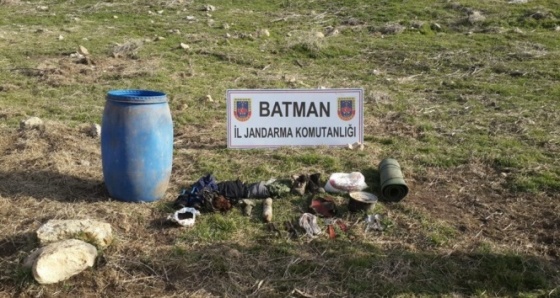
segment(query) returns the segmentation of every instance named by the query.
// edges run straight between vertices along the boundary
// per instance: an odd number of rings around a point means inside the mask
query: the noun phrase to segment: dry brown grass
[[[13,295],[19,291],[32,296],[55,290],[57,286],[40,286],[26,281],[18,271],[21,261],[37,246],[33,233],[48,219],[91,218],[110,222],[117,237],[115,243],[103,252],[94,269],[86,271],[69,281],[71,288],[65,294],[77,296],[126,296],[132,293],[146,293],[160,297],[212,297],[226,293],[233,296],[277,296],[280,292],[320,296],[344,296],[348,293],[339,283],[348,280],[371,280],[376,284],[397,284],[409,282],[424,271],[469,262],[484,245],[491,244],[493,252],[513,252],[527,256],[558,257],[559,249],[554,244],[559,235],[557,214],[560,210],[554,198],[546,194],[528,195],[513,195],[501,186],[507,178],[483,162],[474,159],[466,165],[446,170],[428,169],[422,173],[415,173],[409,167],[405,172],[411,191],[406,203],[387,207],[384,215],[393,222],[399,234],[364,234],[363,223],[350,217],[352,246],[319,240],[312,242],[297,240],[289,245],[264,229],[256,239],[246,239],[242,228],[235,241],[207,243],[182,241],[185,231],[171,226],[164,220],[165,212],[155,205],[121,203],[109,200],[102,184],[99,140],[86,136],[82,127],[71,128],[57,122],[47,121],[44,130],[21,131],[2,127],[0,131],[0,162],[3,166],[0,176],[0,244],[2,255],[0,266],[5,269],[0,294]],[[189,151],[177,154],[171,188],[164,201],[172,201],[179,187],[190,179],[192,159],[212,158],[216,146],[223,148],[223,141],[214,139],[206,133],[215,127],[184,130],[176,133],[177,147]],[[433,247],[431,229],[446,226],[460,232],[453,236],[453,246]],[[381,134],[415,132],[399,121],[399,115],[391,115],[391,128],[372,122],[369,127]],[[451,259],[447,260],[424,254],[434,249]],[[370,264],[371,254],[378,255],[379,261]],[[349,263],[368,270],[354,270]],[[307,277],[302,284],[302,275]]]

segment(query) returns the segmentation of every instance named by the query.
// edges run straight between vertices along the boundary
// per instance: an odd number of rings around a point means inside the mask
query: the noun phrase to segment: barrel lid
[[[159,91],[145,90],[137,90],[131,89],[129,90],[112,90],[107,93],[106,99],[111,101],[120,102],[143,104],[152,103],[163,103],[167,102],[167,97],[165,93]]]

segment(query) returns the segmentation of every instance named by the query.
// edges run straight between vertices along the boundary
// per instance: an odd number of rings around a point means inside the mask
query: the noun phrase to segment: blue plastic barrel
[[[167,190],[171,174],[173,149],[173,126],[166,94],[158,91],[140,90],[112,90],[107,93],[102,122],[101,142],[102,165],[105,184],[111,198],[128,202],[151,202],[162,198]]]

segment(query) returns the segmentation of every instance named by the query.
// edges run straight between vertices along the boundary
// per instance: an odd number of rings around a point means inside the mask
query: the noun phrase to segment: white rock
[[[205,6],[204,4],[203,10],[206,11],[215,11],[216,9],[216,7],[212,5],[206,4]]]
[[[90,55],[89,54],[89,53],[88,49],[81,45],[79,45],[79,50],[78,52],[83,55],[86,56]]]
[[[118,19],[118,16],[116,15],[113,16],[114,19]]]
[[[36,117],[31,117],[29,118],[21,121],[20,124],[20,128],[25,130],[34,129],[42,129],[44,128],[44,124],[42,120],[40,118]]]
[[[212,99],[211,95],[206,95],[204,98],[205,101],[210,102],[214,102],[213,97]]]
[[[180,48],[187,50],[191,48],[190,47],[189,45],[184,43],[180,43]]]
[[[190,16],[186,16],[186,19],[189,21],[195,21],[196,19],[196,17],[194,16],[188,15]]]
[[[510,4],[524,4],[528,2],[528,0],[511,0],[507,2]]]
[[[80,238],[86,238],[99,247],[106,247],[113,241],[112,230],[110,224],[88,219],[83,220],[50,220],[37,230],[37,236],[41,245],[45,245],[54,242],[65,239]]]
[[[486,19],[486,17],[482,15],[480,11],[475,11],[477,10],[473,11],[472,12],[468,17],[468,21],[472,24],[484,22]]]
[[[223,29],[228,30],[230,27],[231,26],[227,23],[223,23],[222,26]]]
[[[560,26],[556,26],[554,30],[557,32],[560,32]]]
[[[86,132],[90,137],[97,138],[101,136],[101,127],[99,124],[93,123],[92,123]]]
[[[47,6],[37,6],[37,10],[42,11],[46,11],[50,8]]]
[[[59,35],[58,38],[59,42],[60,41],[64,40],[64,36],[63,35]]]
[[[257,35],[260,37],[269,37],[270,35],[270,33],[268,29],[262,29],[258,31]]]
[[[323,38],[325,37],[323,33],[321,32],[316,32],[315,31],[314,36],[318,38]]]
[[[36,256],[35,261],[28,260],[33,262],[32,271],[34,277],[37,282],[41,284],[50,284],[59,282],[67,279],[94,265],[95,259],[97,256],[97,249],[92,245],[83,241],[74,239],[69,239],[62,241],[53,243],[40,249],[37,253],[31,254]]]
[[[340,33],[339,30],[331,26],[330,26],[326,28],[325,31],[326,32],[325,36],[335,36],[339,34]]]

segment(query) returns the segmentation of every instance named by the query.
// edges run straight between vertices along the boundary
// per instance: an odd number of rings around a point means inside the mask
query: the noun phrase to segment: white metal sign
[[[363,142],[363,89],[288,89],[284,90],[227,90],[228,148],[259,148],[289,146],[316,146],[320,145],[335,146],[344,146],[350,143]]]

